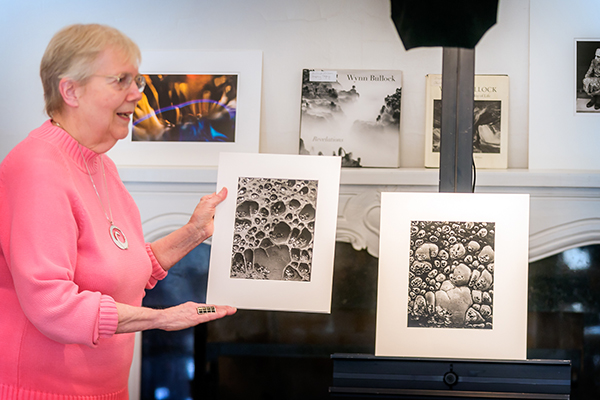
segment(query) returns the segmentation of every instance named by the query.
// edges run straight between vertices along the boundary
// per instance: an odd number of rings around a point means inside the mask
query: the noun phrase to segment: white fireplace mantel
[[[600,242],[600,173],[584,171],[576,172],[553,171],[538,172],[525,170],[477,171],[476,180],[476,192],[497,193],[530,193],[530,223],[529,260],[535,261],[572,248]],[[379,247],[380,193],[388,191],[398,191],[437,192],[439,170],[413,169],[342,169],[337,226],[337,241],[351,243],[356,250],[365,249],[377,258]],[[216,191],[217,168],[142,168],[126,167],[118,169],[122,178],[140,208],[146,240],[152,241],[166,235],[186,222],[201,196]],[[138,332],[136,348],[130,381],[130,388],[139,388],[141,365],[141,340]],[[131,397],[136,398],[135,392]]]
[[[535,261],[571,248],[600,242],[600,174],[592,171],[535,171],[510,169],[506,170],[481,170],[476,173],[476,193],[529,193],[531,202],[530,215],[530,238],[529,249],[530,261]],[[439,171],[435,169],[360,169],[343,168],[341,178],[337,231],[337,240],[350,243],[358,250],[366,249],[371,255],[377,257],[379,249],[380,192],[437,192]],[[123,180],[139,206],[147,240],[153,240],[170,232],[186,222],[200,197],[216,190],[217,168],[121,167],[119,171]]]

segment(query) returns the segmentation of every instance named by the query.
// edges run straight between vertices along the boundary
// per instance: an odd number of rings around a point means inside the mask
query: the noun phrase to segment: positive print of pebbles
[[[415,221],[411,221],[409,261],[408,306],[408,327],[493,329],[494,254],[495,223],[487,222]]]
[[[311,276],[318,180],[275,179],[271,178],[239,177],[238,182],[234,233],[232,249],[231,278],[262,280],[310,281]]]

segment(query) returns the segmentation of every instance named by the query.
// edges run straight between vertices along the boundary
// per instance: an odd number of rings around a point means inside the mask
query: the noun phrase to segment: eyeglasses
[[[144,76],[139,74],[135,77],[129,73],[123,73],[119,75],[111,75],[107,76],[103,75],[94,75],[97,76],[104,77],[113,80],[118,86],[120,90],[125,90],[129,88],[132,82],[135,82],[136,86],[141,94],[146,86],[146,81]]]

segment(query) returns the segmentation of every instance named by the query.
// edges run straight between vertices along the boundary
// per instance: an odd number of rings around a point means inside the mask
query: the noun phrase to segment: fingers
[[[223,187],[216,195],[220,200],[219,202],[223,201],[227,197],[228,191],[226,187]]]
[[[225,187],[218,192],[208,195],[203,196],[193,212],[189,222],[194,226],[199,234],[202,241],[211,236],[213,232],[213,221],[217,205],[221,203],[227,196],[228,192]]]
[[[232,315],[236,313],[237,312],[237,308],[236,307],[228,306],[219,306],[217,307],[224,308],[226,312],[226,315]]]
[[[199,306],[201,307],[197,307],[197,313],[199,314],[212,313],[216,312],[216,308],[213,306]]]
[[[217,205],[224,201],[228,193],[227,189],[224,186],[219,192],[211,193],[213,194],[203,196],[200,200],[193,213],[199,216],[198,217],[202,218],[202,216],[208,216],[212,219]]]
[[[221,306],[201,304],[195,304],[195,310],[198,316],[199,323],[203,323],[211,321],[235,314],[237,310],[235,307],[227,306]]]
[[[230,315],[236,312],[237,310],[235,307],[227,306],[202,305],[197,307],[196,307],[198,315],[199,314],[204,314],[217,313],[217,306],[220,311],[224,310],[226,313],[226,315]]]
[[[167,331],[176,331],[189,328],[197,325],[218,319],[234,314],[238,309],[228,306],[218,306],[202,304],[191,302],[187,302],[176,306],[161,310],[162,320],[158,328]]]
[[[221,203],[227,197],[228,191],[226,187],[223,187],[220,191],[204,197],[202,198],[211,202],[213,206],[215,206]]]

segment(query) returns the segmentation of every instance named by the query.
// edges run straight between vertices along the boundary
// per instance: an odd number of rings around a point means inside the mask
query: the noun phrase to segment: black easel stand
[[[455,192],[468,193],[472,192],[473,136],[474,96],[474,49],[443,47],[442,85],[442,98],[440,155],[439,192]]]
[[[397,399],[570,399],[571,363],[565,360],[477,360],[389,357],[355,354],[333,354],[333,378],[330,394],[336,398]],[[392,18],[406,49],[424,46],[443,46],[442,91],[442,107],[439,191],[468,193],[474,190],[473,179],[474,47],[484,33],[496,22],[497,0],[482,0],[475,2],[464,0],[450,2],[441,0],[417,1],[405,0],[391,0]],[[490,346],[502,344],[490,342]]]
[[[571,362],[564,360],[476,360],[388,357],[354,354],[333,354],[333,383],[329,393],[334,397],[348,399],[354,398],[373,399],[434,399],[438,400],[463,399],[569,399],[571,383]],[[439,192],[472,193],[474,77],[474,49],[444,47],[443,52],[441,145]]]
[[[544,399],[565,400],[570,398],[571,366],[570,361],[554,360],[534,360],[512,361],[382,357],[352,354],[333,354],[332,358],[333,362],[333,382],[329,392],[333,398],[348,399],[360,398],[367,399],[429,399],[433,400],[478,399]]]

